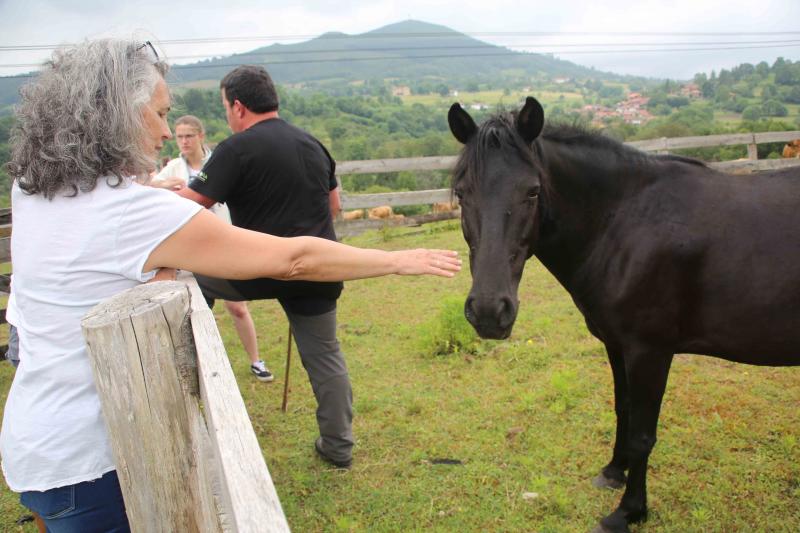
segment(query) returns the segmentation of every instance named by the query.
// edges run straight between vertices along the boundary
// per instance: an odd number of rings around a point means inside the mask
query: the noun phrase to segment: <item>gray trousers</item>
[[[322,448],[325,454],[333,460],[345,462],[352,458],[352,449],[354,444],[352,432],[352,392],[347,367],[336,336],[336,309],[317,315],[302,315],[290,312],[280,299],[289,322],[300,356],[316,398],[317,404],[316,416],[322,441]],[[219,298],[231,301],[247,300],[229,281],[195,275],[209,306],[213,306],[214,299]]]
[[[327,456],[336,461],[346,461],[352,459],[352,449],[354,444],[352,430],[352,392],[347,367],[336,336],[336,309],[320,315],[306,316],[292,313],[284,308],[304,366],[317,401],[316,416],[322,441],[322,449]]]

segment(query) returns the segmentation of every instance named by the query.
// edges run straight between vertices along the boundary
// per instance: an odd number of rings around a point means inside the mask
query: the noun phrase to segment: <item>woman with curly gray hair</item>
[[[42,517],[51,532],[128,531],[128,524],[111,450],[79,322],[91,307],[119,292],[153,278],[159,268],[179,268],[219,278],[236,279],[267,278],[336,281],[392,274],[452,276],[461,266],[454,252],[430,250],[386,251],[360,249],[313,237],[280,238],[227,225],[197,204],[164,190],[140,185],[135,178],[152,172],[160,148],[172,136],[166,121],[171,99],[164,78],[167,68],[150,43],[100,39],[56,52],[35,80],[22,89],[8,168],[13,180],[12,193],[13,231],[11,247],[15,270],[6,319],[17,328],[20,342],[20,363],[6,402],[0,444],[3,472],[10,489],[21,493],[21,502]]]

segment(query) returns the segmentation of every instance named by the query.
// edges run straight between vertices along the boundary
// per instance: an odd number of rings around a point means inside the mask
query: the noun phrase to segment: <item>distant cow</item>
[[[364,218],[365,213],[363,209],[358,209],[356,210],[343,212],[343,220],[355,220]]]
[[[791,141],[783,147],[782,158],[800,158],[800,139]]]
[[[370,219],[388,219],[392,217],[393,213],[391,206],[380,206],[370,209],[369,208],[368,217]]]
[[[459,206],[458,202],[454,201],[452,202],[438,202],[433,204],[432,213],[448,213],[457,210]]]

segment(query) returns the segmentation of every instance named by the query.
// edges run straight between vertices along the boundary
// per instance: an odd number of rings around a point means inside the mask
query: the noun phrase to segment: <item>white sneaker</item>
[[[259,360],[251,365],[250,369],[256,378],[260,381],[266,382],[273,381],[274,378],[272,374],[267,368],[263,360]]]

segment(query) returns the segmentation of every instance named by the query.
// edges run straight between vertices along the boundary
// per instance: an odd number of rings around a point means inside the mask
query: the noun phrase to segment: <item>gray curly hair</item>
[[[169,66],[157,58],[151,45],[124,40],[105,39],[83,43],[56,51],[35,79],[21,89],[21,102],[16,110],[16,120],[11,137],[12,153],[7,169],[23,191],[30,194],[41,194],[52,200],[60,191],[72,196],[95,189],[98,178],[110,178],[110,185],[117,186],[123,182],[123,177],[145,173],[156,167],[154,157],[144,148],[143,135],[145,129],[142,107],[149,102],[157,84],[166,74]]]

